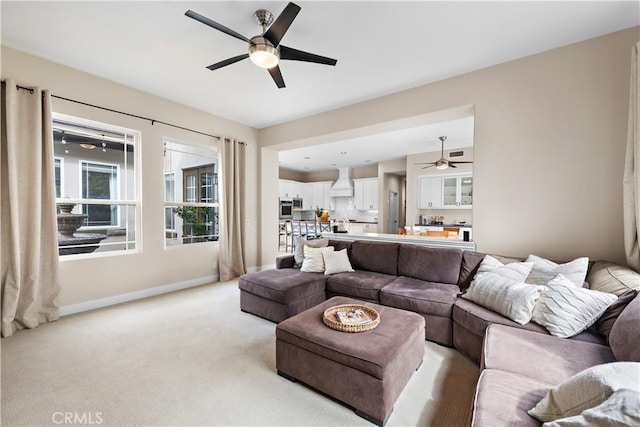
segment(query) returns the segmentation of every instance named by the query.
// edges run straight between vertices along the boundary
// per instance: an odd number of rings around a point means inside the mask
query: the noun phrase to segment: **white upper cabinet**
[[[419,209],[440,208],[442,207],[443,191],[442,177],[421,176],[419,180],[418,190],[419,194],[417,205]]]
[[[472,175],[468,174],[463,175],[442,177],[443,185],[443,199],[442,206],[443,208],[466,209],[472,209],[473,187],[473,180]]]
[[[460,174],[452,175],[451,174],[438,176],[425,176],[419,177],[418,188],[419,195],[417,205],[419,209],[472,209],[473,187],[473,178],[471,174]]]
[[[303,198],[305,183],[295,181],[287,180],[279,180],[279,198]]]
[[[354,179],[354,208],[358,210],[378,210],[378,178],[368,178],[366,179]]]

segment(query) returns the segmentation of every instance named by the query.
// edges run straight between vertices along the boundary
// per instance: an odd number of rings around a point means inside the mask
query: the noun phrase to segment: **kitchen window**
[[[55,114],[53,122],[56,196],[59,235],[58,242],[60,255],[74,255],[93,256],[107,252],[113,254],[139,250],[140,199],[139,154],[140,132],[113,125],[59,114]]]
[[[164,209],[165,231],[165,247],[196,243],[217,241],[219,233],[218,214],[218,171],[217,152],[215,148],[207,146],[200,146],[168,141],[164,141],[164,178],[165,192]]]

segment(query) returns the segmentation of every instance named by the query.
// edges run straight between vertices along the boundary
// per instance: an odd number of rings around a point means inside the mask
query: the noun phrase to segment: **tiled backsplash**
[[[374,222],[378,220],[378,210],[364,211],[360,211],[353,208],[353,197],[338,197],[331,199],[332,203],[335,203],[334,209],[329,210],[329,218],[335,220],[350,219],[365,222]],[[294,211],[294,219],[310,220],[315,219],[315,211]]]
[[[472,224],[472,210],[468,209],[452,210],[454,209],[422,209],[418,211],[416,218],[414,218],[415,224],[418,224],[420,214],[423,218],[427,218],[427,223],[429,218],[429,217],[436,216],[441,217],[439,216],[444,216],[443,222],[448,224],[452,224],[457,223],[461,221],[465,221],[467,223]]]

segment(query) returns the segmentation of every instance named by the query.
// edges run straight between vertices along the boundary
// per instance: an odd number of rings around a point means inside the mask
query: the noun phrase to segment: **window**
[[[217,153],[214,147],[197,146],[166,141],[164,145],[164,177],[165,199],[164,213],[165,217],[165,241],[167,246],[204,242],[217,241],[219,233],[218,216],[218,174]]]
[[[164,174],[164,200],[168,202],[176,202],[175,183],[175,172],[169,172]],[[168,206],[169,207],[165,207],[165,233],[167,238],[176,238],[177,236],[175,230],[175,218],[172,207]]]
[[[58,157],[54,158],[55,188],[56,198],[60,198],[62,194],[63,190],[62,177],[63,176],[62,165],[63,159]]]
[[[107,124],[56,114],[53,121],[56,189],[56,200],[58,207],[59,250],[61,255],[66,255],[139,250],[140,193],[139,188],[139,151],[140,132]]]
[[[82,197],[85,199],[95,199],[118,200],[118,179],[119,169],[118,165],[92,163],[81,160],[81,177]],[[84,204],[82,211],[86,214],[85,225],[90,226],[118,226],[118,206],[114,205],[96,205]]]

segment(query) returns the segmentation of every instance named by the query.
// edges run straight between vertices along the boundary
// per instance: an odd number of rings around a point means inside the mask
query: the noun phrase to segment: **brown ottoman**
[[[420,366],[424,355],[424,317],[410,312],[344,297],[335,297],[323,303],[281,322],[276,328],[276,365],[278,374],[292,380],[298,380],[354,408],[358,415],[380,426],[384,425],[393,409],[393,405],[415,370]],[[327,308],[341,304],[363,304],[378,311],[380,318],[379,326],[370,331],[355,333],[340,332],[327,327],[322,320],[323,313]]]
[[[238,285],[241,291],[240,296],[240,307],[242,311],[248,312],[275,322],[279,322],[318,304],[326,300],[325,288],[326,276],[321,273],[312,273],[302,272],[298,269],[287,268],[260,271],[246,274],[239,278]]]

